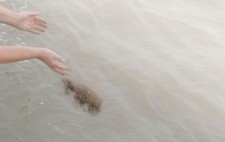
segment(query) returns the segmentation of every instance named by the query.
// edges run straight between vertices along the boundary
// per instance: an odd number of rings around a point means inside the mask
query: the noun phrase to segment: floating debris
[[[101,111],[101,106],[103,101],[93,90],[86,86],[82,84],[76,83],[68,79],[62,79],[63,82],[65,86],[65,92],[68,94],[70,92],[72,93],[74,100],[80,104],[80,106],[87,106],[87,111],[92,114],[96,114]]]

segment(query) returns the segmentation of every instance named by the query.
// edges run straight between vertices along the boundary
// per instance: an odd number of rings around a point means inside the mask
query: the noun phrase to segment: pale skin
[[[38,48],[23,46],[6,46],[0,45],[0,64],[3,63],[7,63],[25,60],[34,59],[38,59],[45,63],[51,70],[61,75],[64,75],[69,73],[70,69],[64,65],[65,59],[56,53],[48,49],[44,48]],[[10,25],[21,30],[27,31],[35,34],[39,34],[45,31],[47,27],[47,23],[44,19],[40,17],[38,12],[33,12],[27,11],[18,13],[10,10],[0,5],[0,23],[4,23],[5,24]]]

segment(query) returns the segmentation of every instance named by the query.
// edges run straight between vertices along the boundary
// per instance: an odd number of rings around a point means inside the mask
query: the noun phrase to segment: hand
[[[60,56],[54,52],[48,49],[43,48],[39,49],[42,51],[39,54],[38,58],[50,67],[51,70],[62,75],[65,75],[69,73],[70,69],[63,64],[65,61],[65,59],[64,59]]]
[[[42,18],[38,16],[40,14],[37,12],[23,11],[25,12],[15,13],[13,15],[14,22],[12,23],[12,27],[13,26],[19,29],[30,32],[36,34],[40,34],[40,32],[44,32],[47,27],[47,25],[46,21]]]

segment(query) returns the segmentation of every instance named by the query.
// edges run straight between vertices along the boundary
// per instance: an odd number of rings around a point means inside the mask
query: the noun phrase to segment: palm
[[[62,75],[65,75],[69,73],[70,69],[63,64],[66,61],[63,58],[54,52],[48,49],[42,49],[42,53],[40,55],[39,59],[41,60],[51,68],[51,70]]]
[[[31,32],[35,34],[39,34],[40,32],[44,32],[46,27],[46,23],[43,18],[39,17],[38,14],[39,13],[31,12],[22,12],[18,14],[16,18],[16,22],[15,27],[19,28],[19,29]]]

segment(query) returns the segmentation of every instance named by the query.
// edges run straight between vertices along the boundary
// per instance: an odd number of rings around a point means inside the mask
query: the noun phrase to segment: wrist
[[[42,60],[43,59],[44,49],[45,48],[35,48],[35,57],[40,60]]]
[[[36,52],[35,55],[36,53],[36,58],[40,60],[44,60],[46,56],[46,55],[49,51],[49,49],[43,48],[35,48]]]
[[[7,9],[8,10],[6,10],[3,12],[1,13],[0,11],[0,22],[2,22],[2,23],[14,26],[14,25],[16,22],[16,18],[17,16],[16,15],[17,13]]]
[[[17,17],[19,16],[19,13],[11,11],[10,10],[9,17],[8,15],[9,19],[8,24],[12,26],[17,27],[18,23]]]
[[[14,25],[16,21],[17,15],[16,17],[17,13],[12,11],[12,10],[6,8],[1,5],[0,6],[0,22],[5,24]]]

